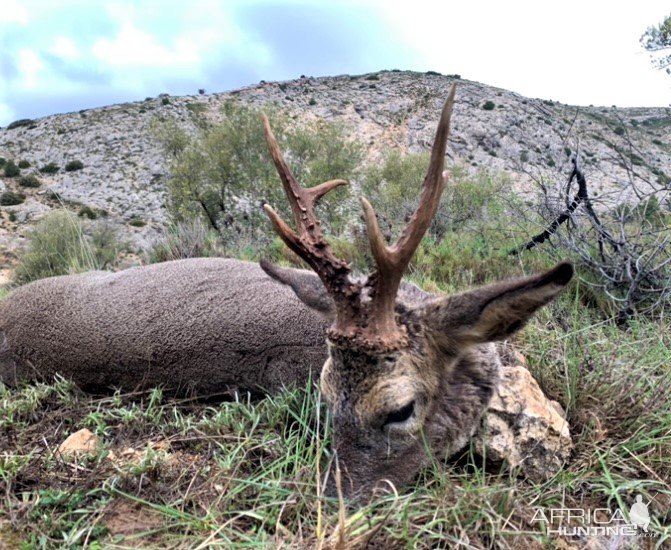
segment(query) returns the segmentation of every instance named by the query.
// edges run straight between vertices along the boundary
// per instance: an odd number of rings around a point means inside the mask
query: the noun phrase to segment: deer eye
[[[415,401],[413,400],[401,408],[394,411],[388,413],[382,427],[388,426],[388,425],[396,423],[402,423],[406,421],[413,415],[414,411]]]

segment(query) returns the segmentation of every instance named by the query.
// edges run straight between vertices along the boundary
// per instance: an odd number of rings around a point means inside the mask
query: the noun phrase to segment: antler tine
[[[336,187],[348,184],[344,179],[331,180],[311,188],[303,188],[297,181],[286,162],[281,152],[266,115],[261,113],[265,136],[270,153],[279,175],[292,210],[295,223],[301,233],[308,232],[314,237],[321,238],[321,232],[319,228],[319,222],[314,213],[314,207],[321,197]]]
[[[371,281],[375,291],[373,299],[371,322],[379,334],[389,334],[390,338],[402,336],[401,329],[395,324],[394,311],[395,299],[403,274],[437,211],[442,193],[445,186],[445,178],[443,172],[445,151],[449,134],[450,124],[457,84],[453,84],[446,100],[436,132],[429,165],[423,184],[421,196],[417,207],[396,243],[392,246],[387,246],[380,230],[373,207],[365,198],[361,199],[371,250],[377,266],[377,272]]]
[[[351,334],[355,329],[355,319],[360,289],[359,285],[349,280],[350,269],[346,262],[336,257],[324,237],[314,210],[315,204],[329,191],[347,183],[344,179],[331,180],[310,188],[303,188],[296,180],[283,157],[266,116],[261,114],[267,143],[272,157],[283,184],[284,189],[295,219],[296,230],[292,229],[269,204],[264,205],[264,209],[277,233],[289,248],[310,265],[320,278],[334,300],[338,314],[335,328],[341,334]]]
[[[394,249],[403,262],[407,265],[430,225],[437,211],[442,193],[445,186],[445,180],[443,176],[444,160],[450,128],[451,118],[456,90],[456,82],[451,88],[441,114],[440,120],[437,129],[431,154],[429,167],[424,181],[419,204],[405,228]]]

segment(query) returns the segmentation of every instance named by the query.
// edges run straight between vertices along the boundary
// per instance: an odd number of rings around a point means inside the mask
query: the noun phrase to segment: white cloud
[[[4,0],[3,3],[2,8],[0,8],[0,24],[7,23],[11,23],[23,25],[27,25],[30,20],[29,12],[25,7],[15,0]]]
[[[15,117],[14,112],[7,103],[0,102],[0,125],[6,124],[12,121]]]
[[[599,104],[624,106],[667,105],[670,99],[668,78],[652,69],[638,42],[646,27],[660,21],[669,11],[659,0],[638,0],[634,3],[614,4],[606,10],[598,3],[590,3],[583,0],[564,0],[561,6],[529,0],[511,0],[504,2],[473,0],[455,7],[452,3],[430,4],[424,0],[415,0],[411,3],[389,0],[381,15],[389,21],[397,40],[406,45],[414,55],[416,69],[432,69],[447,73],[459,73],[466,78],[509,89],[531,97],[540,97],[575,104]]]
[[[37,89],[40,85],[40,74],[44,68],[44,64],[38,54],[33,50],[25,48],[19,51],[17,57],[17,62],[23,89]]]
[[[97,40],[92,47],[92,54],[100,61],[115,67],[150,67],[154,68],[196,65],[200,65],[200,59],[197,50],[191,42],[181,39],[175,40],[171,47],[166,47],[158,43],[153,36],[137,28],[130,22],[124,22],[116,37],[111,40],[104,38]]]
[[[72,39],[66,36],[57,36],[54,40],[51,46],[49,47],[48,52],[62,59],[69,61],[75,61],[81,58],[81,53],[80,51]]]

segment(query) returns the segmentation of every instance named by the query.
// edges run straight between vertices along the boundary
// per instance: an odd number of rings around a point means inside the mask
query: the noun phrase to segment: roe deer
[[[264,206],[273,226],[284,242],[314,270],[318,277],[310,277],[304,272],[261,263],[270,276],[291,287],[301,300],[333,322],[327,331],[328,357],[321,371],[320,390],[332,413],[336,456],[343,472],[345,494],[368,490],[383,479],[398,485],[409,481],[427,460],[427,450],[438,457],[449,456],[464,446],[476,429],[497,384],[500,360],[492,341],[504,339],[523,326],[537,309],[554,298],[568,283],[574,271],[570,263],[563,263],[543,274],[487,286],[455,296],[434,297],[405,286],[399,294],[403,274],[436,213],[445,182],[443,168],[455,90],[453,85],[441,114],[418,206],[394,246],[386,245],[372,207],[365,197],[361,199],[370,246],[377,270],[364,279],[351,278],[349,266],[334,255],[322,233],[313,205],[327,192],[345,182],[331,181],[312,188],[302,188],[293,176],[264,117],[265,136],[292,210],[297,231],[290,228],[269,205]]]
[[[306,190],[299,186],[285,162],[265,117],[264,126],[270,151],[289,199],[298,233],[291,229],[269,206],[264,207],[274,227],[286,244],[316,272],[226,259],[188,259],[134,268],[116,273],[97,272],[50,278],[27,284],[0,301],[0,380],[8,384],[62,375],[86,389],[117,387],[127,391],[159,385],[175,391],[211,395],[235,389],[277,392],[286,385],[306,383],[310,372],[321,372],[320,388],[332,412],[335,448],[344,477],[344,491],[367,490],[384,478],[398,485],[408,482],[427,460],[427,451],[446,457],[464,446],[478,425],[497,384],[500,360],[492,341],[507,338],[564,288],[572,276],[572,266],[566,262],[543,274],[484,287],[455,296],[438,297],[400,280],[435,213],[444,187],[443,165],[455,90],[453,86],[443,108],[419,205],[395,246],[387,246],[382,237],[371,205],[361,199],[376,271],[366,278],[352,278],[348,265],[335,257],[322,234],[313,204],[328,191],[346,182],[337,179]]]

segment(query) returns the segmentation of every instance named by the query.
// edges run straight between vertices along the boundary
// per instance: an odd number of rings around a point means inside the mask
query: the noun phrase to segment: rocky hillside
[[[392,148],[412,152],[428,149],[438,114],[451,83],[458,78],[460,82],[449,149],[453,161],[474,170],[486,168],[511,172],[523,191],[531,177],[547,176],[558,183],[566,178],[568,157],[579,148],[586,175],[594,192],[615,186],[626,186],[634,174],[643,181],[668,182],[671,175],[671,108],[574,107],[547,100],[527,98],[513,92],[461,79],[456,75],[387,71],[364,75],[301,79],[283,82],[268,82],[225,93],[178,97],[162,95],[157,98],[14,123],[0,130],[0,157],[22,164],[21,176],[35,174],[42,184],[35,188],[21,186],[19,177],[0,178],[0,193],[15,192],[26,197],[20,204],[0,206],[0,250],[7,258],[21,243],[27,227],[51,209],[64,203],[82,215],[105,215],[124,230],[136,247],[145,247],[166,221],[163,186],[168,173],[168,164],[149,128],[156,116],[171,117],[193,131],[204,121],[217,122],[222,104],[232,99],[258,106],[275,102],[299,121],[321,118],[345,121],[357,139],[368,145],[370,163]],[[38,171],[51,163],[53,174]]]

